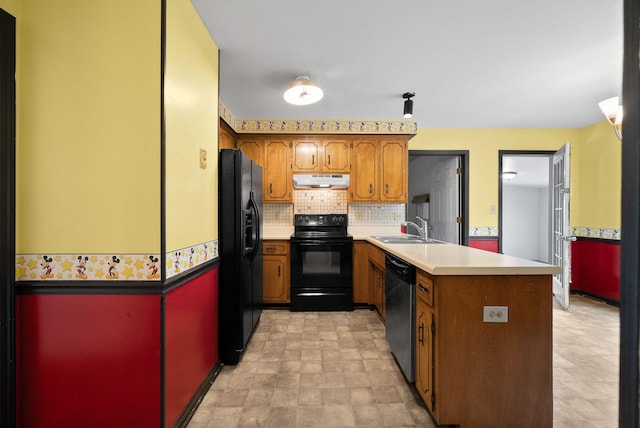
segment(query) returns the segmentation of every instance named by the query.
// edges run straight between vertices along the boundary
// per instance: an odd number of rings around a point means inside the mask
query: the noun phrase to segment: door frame
[[[460,210],[462,217],[460,236],[460,245],[468,246],[469,228],[469,150],[409,150],[407,155],[412,156],[416,155],[425,156],[444,156],[459,157],[462,171],[460,178],[459,198]],[[409,174],[409,166],[406,173]],[[407,201],[407,204],[411,202]]]
[[[16,84],[15,80],[16,60],[16,18],[0,8],[0,52],[4,52],[0,58],[0,194],[1,206],[7,208],[0,210],[0,319],[0,334],[0,426],[15,426],[15,393],[16,389],[15,368],[15,170],[16,120]]]
[[[640,303],[639,287],[640,283],[640,269],[638,264],[640,257],[640,80],[638,52],[640,48],[640,31],[637,24],[640,17],[640,7],[636,0],[624,0],[623,91],[622,95],[624,114],[622,126],[622,179],[623,185],[621,191],[621,228],[622,232],[620,264],[620,339],[619,402],[619,427],[637,427],[640,423],[638,404],[640,399],[639,388],[639,353],[640,339],[639,335]]]
[[[502,240],[503,232],[503,214],[502,210],[503,208],[502,204],[503,194],[503,184],[501,175],[503,166],[503,158],[506,156],[511,156],[515,155],[520,156],[548,156],[550,159],[556,151],[536,150],[499,150],[498,153],[498,227],[498,252],[502,255],[503,238]],[[549,209],[552,209],[551,204]]]

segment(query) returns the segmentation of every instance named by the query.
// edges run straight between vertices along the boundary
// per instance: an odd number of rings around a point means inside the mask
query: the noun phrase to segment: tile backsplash
[[[373,225],[394,226],[405,220],[405,204],[386,204],[356,203],[348,204],[347,190],[326,190],[306,189],[304,190],[294,190],[293,199],[293,204],[276,204],[264,203],[263,208],[264,223],[269,225],[286,226],[292,226],[294,214],[330,214],[334,213],[341,214],[347,213],[350,226],[368,226]]]

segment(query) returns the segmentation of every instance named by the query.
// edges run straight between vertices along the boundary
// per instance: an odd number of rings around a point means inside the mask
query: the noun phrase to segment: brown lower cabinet
[[[290,303],[290,245],[289,241],[284,241],[269,240],[263,242],[263,301],[265,304],[274,303],[282,303],[286,304]]]
[[[385,320],[386,314],[385,274],[386,273],[385,260],[385,252],[374,245],[369,244],[368,253],[368,276],[370,293],[370,303],[375,305],[376,309],[383,320]]]
[[[416,277],[416,387],[432,416],[439,425],[457,425],[462,428],[507,427],[552,427],[552,310],[551,275],[446,275],[434,276],[418,269]],[[507,322],[483,322],[484,306],[500,306],[508,308]]]

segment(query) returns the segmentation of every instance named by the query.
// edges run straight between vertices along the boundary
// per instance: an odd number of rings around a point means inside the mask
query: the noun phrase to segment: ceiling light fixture
[[[605,116],[609,121],[613,127],[617,137],[621,142],[622,140],[621,127],[623,114],[622,109],[622,104],[619,103],[619,97],[615,96],[607,99],[600,102],[599,106]]]
[[[506,171],[502,173],[502,178],[509,181],[510,180],[511,180],[517,176],[517,172],[513,171]]]
[[[297,77],[295,81],[290,84],[284,94],[284,100],[289,103],[295,105],[308,105],[319,101],[323,96],[323,91],[312,81],[310,79],[308,75],[302,75]]]
[[[415,92],[407,92],[402,95],[402,96],[405,100],[404,105],[403,117],[406,118],[411,118],[413,115],[413,101],[410,99],[415,96]]]

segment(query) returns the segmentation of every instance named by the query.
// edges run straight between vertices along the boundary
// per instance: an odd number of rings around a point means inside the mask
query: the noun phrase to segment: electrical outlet
[[[508,306],[483,306],[483,322],[504,323],[508,322]]]
[[[200,159],[199,157],[200,164],[200,168],[202,169],[206,169],[207,165],[207,151],[204,149],[200,149]]]
[[[490,213],[491,215],[495,215],[496,213],[497,208],[496,205],[490,205]]]

